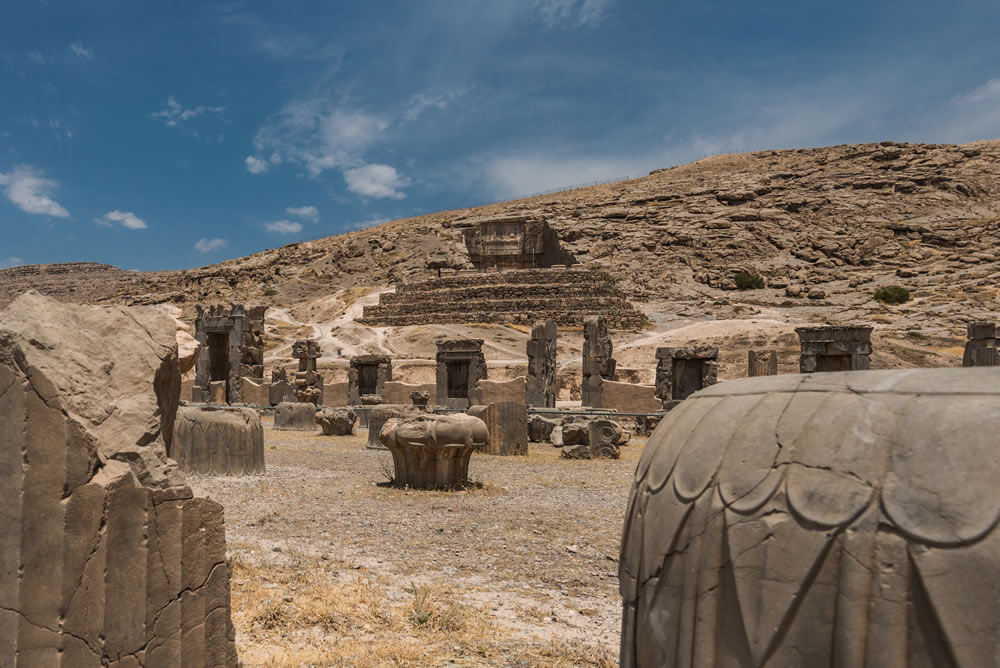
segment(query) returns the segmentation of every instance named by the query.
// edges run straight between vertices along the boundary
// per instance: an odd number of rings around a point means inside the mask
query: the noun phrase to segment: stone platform
[[[383,326],[460,323],[485,323],[530,325],[539,320],[552,319],[560,325],[582,325],[585,315],[603,315],[613,329],[639,329],[642,325],[642,314],[630,304],[610,273],[602,270],[581,268],[551,268],[482,273],[478,272],[463,273],[398,285],[395,293],[382,294],[378,305],[364,307],[363,316],[357,320],[365,324]]]

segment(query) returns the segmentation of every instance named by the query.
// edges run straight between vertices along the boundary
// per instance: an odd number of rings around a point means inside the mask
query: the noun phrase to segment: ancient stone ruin
[[[346,408],[324,408],[315,414],[316,423],[320,426],[323,434],[328,435],[344,436],[353,434],[355,425],[357,421],[357,415],[353,410]]]
[[[561,247],[557,233],[542,218],[523,216],[507,216],[500,218],[483,219],[463,223],[468,226],[462,231],[471,263],[481,271],[489,269],[510,270],[536,268],[547,268],[557,265],[569,266],[576,262],[575,256]]]
[[[401,404],[386,404],[373,407],[367,413],[368,439],[366,445],[366,449],[386,449],[379,437],[382,428],[390,419],[403,419],[420,415],[427,411],[417,406]]]
[[[994,369],[908,369],[902,370],[777,376],[735,380],[708,388],[669,413],[646,446],[636,472],[622,543],[619,578],[624,605],[620,666],[996,666],[1000,620],[1000,530],[1000,450],[995,446],[1000,428],[1000,374]]]
[[[586,430],[585,436],[581,435],[577,444],[573,445],[564,445],[560,456],[570,459],[617,459],[621,456],[619,446],[627,441],[623,428],[620,424],[610,419],[598,418],[577,426]]]
[[[584,321],[584,337],[582,367],[582,406],[598,408],[602,407],[602,394],[601,389],[603,380],[613,380],[616,367],[616,360],[612,357],[613,349],[608,329],[607,320],[602,316],[587,316]]]
[[[776,350],[756,350],[752,349],[748,351],[748,377],[752,377],[774,375],[778,375],[777,354]]]
[[[392,380],[392,361],[390,356],[370,354],[354,356],[350,361],[348,387],[348,403],[353,406],[363,405],[363,396],[376,396],[384,400],[385,393],[384,384]]]
[[[395,469],[394,484],[419,489],[452,489],[467,484],[469,460],[473,452],[484,447],[489,439],[488,429],[482,420],[465,414],[435,415],[425,413],[414,417],[390,420],[380,431],[381,443],[391,451]]]
[[[263,341],[265,306],[252,307],[248,312],[243,305],[233,305],[228,308],[221,305],[211,305],[207,310],[198,305],[195,337],[200,346],[195,365],[196,377],[191,399],[197,403],[207,403],[211,401],[210,383],[215,382],[225,382],[225,401],[231,404],[242,403],[242,378],[247,377],[263,383]]]
[[[1000,366],[1000,355],[998,351],[996,339],[996,324],[991,322],[977,322],[968,325],[968,341],[965,347],[963,358],[963,367]]]
[[[158,309],[69,305],[29,291],[0,313],[0,590],[0,664],[15,666],[236,666],[223,512],[221,505],[193,495],[182,474],[166,454],[173,440],[180,385],[174,323]]]
[[[800,361],[800,373],[855,370],[868,370],[872,348],[869,338],[874,327],[868,326],[807,326],[794,329],[799,337],[801,346]]]
[[[239,476],[265,473],[265,464],[263,430],[259,416],[253,408],[224,407],[181,406],[178,410],[175,425],[173,442],[168,454],[185,473],[207,476]]]
[[[555,320],[546,320],[534,324],[527,345],[528,366],[527,371],[525,402],[527,406],[545,408],[555,408],[558,389],[557,380],[557,328]]]
[[[528,423],[527,408],[524,404],[517,402],[497,402],[484,406],[473,406],[468,409],[468,414],[481,419],[487,426],[490,441],[483,452],[494,455],[528,455]]]
[[[316,431],[316,416],[317,408],[313,403],[297,402],[281,402],[275,408],[273,426],[275,430],[300,431]]]
[[[656,371],[656,396],[662,400],[664,410],[670,410],[693,393],[717,382],[718,368],[718,348],[714,346],[693,346],[680,348],[662,347],[656,349],[657,366]]]
[[[475,323],[515,324],[529,326],[540,320],[551,319],[562,325],[581,326],[585,314],[603,315],[611,328],[633,330],[643,327],[643,314],[632,305],[612,274],[604,270],[583,267],[565,268],[550,268],[487,273],[475,272],[455,274],[395,285],[395,292],[381,293],[378,305],[365,306],[359,322],[375,326],[398,326],[432,324]]]
[[[436,365],[436,395],[438,404],[451,408],[465,409],[471,405],[481,403],[482,391],[479,381],[487,379],[487,368],[482,349],[483,339],[458,339],[443,341],[437,344]]]
[[[289,382],[287,372],[283,367],[277,367],[272,370],[271,382],[268,389],[269,402],[271,406],[275,406],[280,403],[287,402],[296,402],[295,386]]]
[[[293,343],[292,357],[298,360],[298,369],[295,375],[294,384],[295,396],[300,403],[310,403],[315,406],[321,404],[323,399],[323,379],[317,369],[317,361],[321,354],[321,349],[317,341],[311,340],[300,340]]]

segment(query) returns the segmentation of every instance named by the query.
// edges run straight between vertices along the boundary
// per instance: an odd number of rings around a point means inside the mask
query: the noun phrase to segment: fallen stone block
[[[315,414],[316,423],[320,426],[324,435],[335,435],[339,436],[350,435],[354,433],[354,428],[357,421],[357,414],[352,410],[345,408],[324,408]]]
[[[316,431],[316,407],[313,403],[291,402],[283,402],[276,405],[274,416],[274,430]]]

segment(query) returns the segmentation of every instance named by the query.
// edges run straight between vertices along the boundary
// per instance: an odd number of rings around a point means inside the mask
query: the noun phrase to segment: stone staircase
[[[616,329],[639,329],[645,320],[643,314],[630,304],[610,273],[604,270],[581,268],[550,268],[483,273],[479,272],[462,272],[433,279],[397,285],[395,293],[382,294],[378,305],[366,306],[359,322],[379,326],[396,326],[457,323],[478,323],[530,325],[541,319],[553,319],[560,325],[582,325],[584,316],[602,315],[607,318],[609,326]]]

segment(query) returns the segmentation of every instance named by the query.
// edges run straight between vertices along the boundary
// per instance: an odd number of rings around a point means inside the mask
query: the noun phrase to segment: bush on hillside
[[[877,301],[887,304],[901,304],[907,302],[910,298],[910,292],[902,286],[895,285],[878,289],[875,293],[874,296]]]
[[[760,289],[765,288],[764,280],[761,276],[749,273],[750,272],[740,272],[735,275],[734,280],[737,288],[741,290]]]

